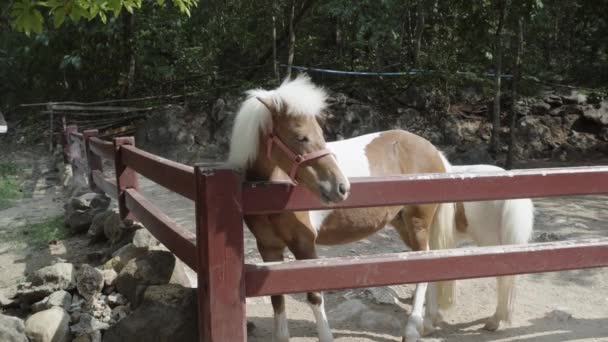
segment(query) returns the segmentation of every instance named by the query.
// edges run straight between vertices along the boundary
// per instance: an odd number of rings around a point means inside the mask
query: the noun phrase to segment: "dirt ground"
[[[482,331],[484,319],[493,313],[495,306],[495,283],[493,278],[458,281],[456,306],[443,314],[446,321],[439,330],[422,341],[491,341],[496,342],[519,341],[608,341],[608,269],[591,269],[519,276],[514,323],[495,332]],[[51,263],[52,259],[83,260],[96,246],[87,246],[85,237],[74,237],[41,247],[28,246],[27,239],[16,239],[15,229],[22,235],[29,235],[21,231],[24,224],[43,220],[62,213],[61,190],[57,184],[57,176],[51,168],[51,159],[38,151],[13,153],[8,158],[18,163],[27,175],[30,190],[11,208],[0,211],[0,290],[7,294],[30,272]],[[369,341],[384,342],[401,340],[401,329],[410,310],[413,285],[390,286],[398,298],[398,304],[377,304],[360,290],[331,291],[325,294],[327,313],[336,341]],[[540,199],[534,201],[536,206],[535,237],[543,233],[552,233],[559,239],[575,239],[597,237],[608,237],[608,196],[587,196],[581,197]],[[406,251],[395,231],[386,229],[368,239],[348,245],[329,247],[319,246],[319,254],[324,257],[375,254]],[[142,178],[142,192],[171,217],[184,226],[193,229],[194,204]],[[289,295],[287,301],[287,311],[292,341],[316,341],[316,331],[312,315],[303,295]],[[271,341],[272,309],[268,298],[249,298],[247,309],[248,320],[256,326],[249,337],[249,342]],[[253,237],[247,231],[245,247],[247,262],[260,262]]]

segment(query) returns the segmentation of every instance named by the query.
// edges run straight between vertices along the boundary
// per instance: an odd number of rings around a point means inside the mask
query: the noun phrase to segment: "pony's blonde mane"
[[[245,169],[257,158],[260,133],[267,134],[272,128],[272,120],[270,111],[257,98],[262,99],[276,108],[277,112],[283,112],[288,115],[304,115],[315,116],[320,114],[326,107],[327,94],[323,89],[313,84],[307,75],[300,75],[293,80],[286,80],[277,88],[273,90],[255,89],[246,92],[247,98],[242,104],[235,118],[232,131],[228,161],[228,165],[241,169]]]

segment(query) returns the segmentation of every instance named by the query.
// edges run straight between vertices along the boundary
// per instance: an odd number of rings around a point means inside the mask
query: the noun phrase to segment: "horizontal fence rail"
[[[348,199],[337,204],[327,205],[303,187],[295,187],[289,183],[245,183],[243,190],[243,209],[246,214],[262,214],[289,211],[315,210],[333,208],[348,208],[401,205],[459,201],[469,201],[543,197],[591,194],[608,194],[608,166],[588,167],[519,170],[499,172],[436,174],[421,174],[390,177],[351,178],[351,193]]]
[[[92,152],[101,157],[105,159],[113,160],[115,151],[113,143],[101,140],[101,139],[95,137],[89,139],[89,145]]]
[[[471,278],[567,270],[608,266],[608,238],[506,246],[481,247],[350,257],[254,264],[244,264],[243,215],[254,215],[334,208],[352,208],[433,203],[598,194],[608,194],[608,166],[521,170],[496,172],[404,175],[389,177],[351,178],[351,194],[346,201],[336,204],[325,204],[302,186],[295,186],[289,183],[243,183],[241,175],[222,164],[209,164],[195,168],[171,161],[136,148],[132,137],[115,138],[112,143],[98,139],[98,130],[90,130],[79,133],[76,126],[67,126],[63,135],[65,159],[75,167],[88,173],[91,188],[105,193],[118,200],[121,217],[132,217],[139,221],[175,255],[199,274],[199,335],[201,341],[246,341],[246,297]],[[137,173],[168,189],[194,201],[196,212],[196,235],[180,226],[138,191]],[[116,180],[104,176],[102,159],[114,160]]]
[[[556,271],[608,266],[608,238],[567,241],[521,245],[465,248],[355,257],[333,258],[246,265],[246,293],[248,297],[301,292],[330,290],[449,280]]]
[[[115,180],[113,180],[105,177],[101,171],[97,170],[92,170],[92,178],[98,188],[106,194],[114,199],[118,199],[118,192]]]
[[[150,202],[134,189],[128,189],[126,192],[126,204],[128,208],[143,224],[147,229],[173,253],[195,271],[198,270],[197,254],[195,242],[197,237],[194,234],[178,225],[178,224]]]
[[[123,163],[133,169],[138,173],[160,185],[189,199],[195,200],[195,186],[194,171],[193,167],[187,166],[155,155],[136,148],[132,146],[123,146],[121,155]]]

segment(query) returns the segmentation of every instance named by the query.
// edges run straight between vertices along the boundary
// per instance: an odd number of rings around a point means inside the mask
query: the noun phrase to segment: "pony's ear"
[[[258,96],[256,96],[256,99],[262,103],[270,112],[271,114],[275,114],[277,113],[277,109],[275,103],[274,105],[273,101],[267,98],[263,98]]]

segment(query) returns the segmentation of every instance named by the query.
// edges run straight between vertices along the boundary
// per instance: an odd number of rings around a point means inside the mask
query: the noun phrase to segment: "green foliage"
[[[33,223],[29,222],[23,225],[14,228],[4,234],[3,238],[8,241],[12,241],[21,244],[38,248],[46,246],[49,242],[63,240],[69,236],[69,232],[64,223],[63,216],[57,216],[48,218],[43,221]]]
[[[12,163],[2,162],[0,165],[0,210],[6,209],[12,205],[15,200],[21,197],[20,185],[17,178],[18,170],[17,166]]]
[[[136,9],[141,9],[142,5],[142,0],[49,0],[45,1],[27,0],[16,0],[12,7],[11,15],[13,28],[18,31],[23,32],[28,36],[32,33],[41,33],[45,23],[45,19],[41,11],[43,11],[52,17],[52,23],[54,28],[60,27],[68,17],[73,23],[77,23],[82,19],[91,20],[99,18],[103,24],[107,23],[108,19],[111,15],[116,18],[120,14],[123,9],[129,13],[133,14]],[[197,5],[197,0],[171,0],[172,3],[180,12],[190,16],[191,9]],[[156,6],[164,6],[165,0],[156,0]]]
[[[273,78],[270,58],[262,59],[272,48],[272,17],[276,17],[276,31],[279,38],[287,31],[291,1],[274,1],[210,0],[198,7],[195,0],[15,0],[9,12],[8,4],[0,4],[1,13],[11,13],[14,30],[29,32],[31,37],[6,29],[0,30],[0,78],[8,82],[0,82],[0,103],[6,107],[25,102],[39,102],[49,100],[71,100],[82,101],[131,96],[207,91],[211,95],[233,86],[263,85]],[[296,25],[295,64],[358,71],[404,71],[417,68],[437,71],[440,77],[407,77],[391,80],[389,84],[404,87],[413,82],[428,83],[448,89],[466,85],[486,87],[485,82],[465,77],[455,71],[479,73],[492,72],[494,68],[495,34],[498,20],[497,1],[364,0],[358,1],[327,0],[315,2]],[[502,38],[504,54],[503,65],[504,73],[512,73],[517,22],[523,18],[525,42],[522,73],[547,81],[596,86],[608,85],[608,16],[608,2],[603,0],[550,1],[523,0],[510,2]],[[351,77],[323,75],[323,81],[350,84],[355,80]],[[287,60],[286,42],[281,40],[277,50],[279,63]],[[415,50],[420,16],[425,18],[421,32],[419,53]],[[134,71],[133,88],[125,92],[130,71]],[[296,13],[311,0],[297,0]],[[359,79],[366,88],[373,81]],[[130,70],[130,56],[134,59],[135,70]],[[46,21],[38,25],[39,14]]]

